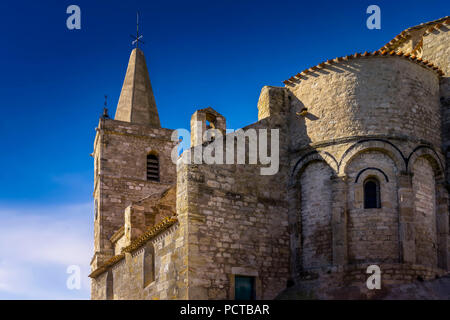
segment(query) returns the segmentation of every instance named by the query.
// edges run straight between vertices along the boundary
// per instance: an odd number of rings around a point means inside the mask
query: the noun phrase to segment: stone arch
[[[388,184],[394,181],[396,177],[392,177],[389,180],[389,175],[385,173],[382,169],[373,167],[369,167],[363,169],[359,171],[356,177],[353,181],[349,181],[348,190],[355,192],[354,197],[351,197],[351,201],[355,202],[357,207],[364,209],[364,202],[365,198],[364,185],[367,180],[372,178],[378,180],[379,195],[380,209],[383,198],[380,191]]]
[[[363,186],[364,209],[375,208],[381,208],[380,191],[380,182],[379,178],[375,175],[370,175],[364,179]]]
[[[430,264],[444,269],[448,268],[448,250],[447,237],[449,228],[448,205],[448,192],[444,189],[445,171],[443,163],[439,155],[433,147],[426,145],[418,145],[411,153],[408,158],[408,171],[412,176],[412,188],[414,197],[415,223],[415,249],[416,263],[421,264]],[[422,172],[427,170],[428,166],[428,172]]]
[[[398,188],[398,172],[405,167],[403,159],[398,151],[389,144],[377,141],[363,143],[350,147],[344,155],[340,169],[347,179],[347,226],[348,260],[350,264],[382,262],[387,263],[394,263],[399,261],[398,202],[397,192]],[[366,198],[366,182],[372,179],[376,181],[375,195],[376,205],[370,205]]]
[[[322,158],[319,159],[315,158],[307,162],[302,168],[296,176],[298,179],[298,183],[295,189],[297,190],[297,215],[299,231],[299,243],[301,267],[302,270],[308,270],[331,265],[333,260],[332,243],[332,226],[333,190],[331,182],[335,173],[328,163]]]
[[[214,129],[216,128],[217,116],[210,112],[208,112],[205,114],[206,124],[206,128],[209,129]]]
[[[362,140],[357,142],[348,148],[344,153],[339,162],[338,169],[339,175],[344,175],[347,166],[352,160],[356,156],[361,153],[369,151],[378,151],[387,155],[393,160],[399,171],[406,171],[406,160],[399,148],[392,143],[388,141],[380,139],[372,139],[368,140]]]
[[[373,171],[377,171],[377,172],[382,174],[386,182],[389,182],[389,179],[386,173],[382,170],[378,168],[373,167],[370,167],[363,169],[360,171],[358,173],[355,179],[355,183],[357,183],[360,178],[363,180],[364,180],[368,177],[366,175],[371,173],[369,172]],[[372,176],[373,174],[373,173],[371,174]]]
[[[328,164],[336,174],[338,170],[338,163],[335,157],[331,154],[325,151],[313,151],[304,155],[297,161],[292,170],[291,177],[291,183],[295,184],[302,172],[310,162],[317,161],[323,161]]]
[[[159,157],[159,152],[153,149],[149,149],[147,152],[147,156],[149,155],[153,155]]]
[[[436,180],[443,178],[444,172],[444,167],[442,162],[436,151],[432,147],[424,145],[420,145],[413,150],[409,156],[407,160],[407,168],[408,172],[412,173],[413,167],[416,160],[421,157],[427,159],[432,167],[435,175]]]
[[[288,189],[288,215],[290,235],[291,251],[290,267],[292,279],[299,281],[300,274],[306,269],[315,266],[305,266],[303,262],[305,258],[305,248],[303,240],[305,239],[302,230],[305,226],[302,222],[304,211],[302,214],[302,190],[301,181],[302,175],[309,166],[315,164],[320,163],[329,169],[330,174],[328,179],[335,175],[337,163],[332,155],[322,152],[313,151],[303,156],[296,162],[291,173],[291,177]],[[322,256],[314,257],[312,255],[312,242],[305,245],[309,248],[309,257],[314,258],[316,265],[329,262],[329,252],[323,252]],[[321,249],[326,247],[326,241],[322,241]],[[312,183],[318,179],[311,179],[307,182]],[[331,183],[327,183],[326,186],[332,189]],[[310,227],[310,233],[315,233]],[[314,214],[310,214],[309,217],[314,217]],[[324,193],[317,193],[322,196]],[[326,226],[320,225],[326,229]],[[317,199],[312,199],[317,202]],[[326,236],[327,233],[322,233]],[[325,161],[326,158],[329,162]],[[330,216],[331,219],[331,211]],[[331,232],[331,224],[330,229]]]

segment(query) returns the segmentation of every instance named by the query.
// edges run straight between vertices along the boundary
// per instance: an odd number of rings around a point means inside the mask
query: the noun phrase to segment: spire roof
[[[135,48],[131,53],[117,108],[115,116],[115,120],[125,121],[129,122],[142,124],[157,128],[161,127],[157,108],[150,81],[148,70],[146,64],[145,58],[143,53],[139,48]]]

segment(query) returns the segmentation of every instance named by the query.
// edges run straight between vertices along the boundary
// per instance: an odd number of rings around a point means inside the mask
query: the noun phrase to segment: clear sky
[[[144,34],[145,52],[162,126],[169,128],[188,128],[191,114],[197,109],[211,106],[227,117],[227,127],[236,129],[256,121],[259,92],[264,85],[283,86],[282,81],[302,70],[327,59],[352,53],[377,50],[396,35],[408,27],[450,15],[450,2],[443,0],[415,1],[365,1],[288,1],[243,0],[183,1],[114,1],[98,0],[44,1],[2,0],[0,4],[0,29],[2,47],[0,51],[0,132],[1,136],[0,181],[0,299],[78,299],[89,298],[88,268],[92,254],[93,224],[92,196],[93,184],[93,159],[88,155],[92,152],[96,126],[103,107],[104,95],[108,95],[110,115],[114,115],[132,44],[130,35],[135,33],[136,10],[140,11],[140,31]],[[80,265],[83,279],[80,291],[66,288],[66,268],[70,265]],[[71,3],[81,7],[81,30],[68,30],[66,26],[66,9]],[[381,8],[381,30],[368,30],[366,8],[373,3]]]

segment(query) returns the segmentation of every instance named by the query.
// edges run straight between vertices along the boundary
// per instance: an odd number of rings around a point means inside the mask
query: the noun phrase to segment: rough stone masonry
[[[92,299],[235,299],[242,293],[242,281],[246,281],[249,297],[257,299],[274,299],[291,286],[305,291],[295,297],[370,298],[377,294],[365,287],[367,266],[375,264],[381,267],[383,288],[443,276],[450,271],[449,199],[450,163],[450,88],[449,80],[450,19],[446,17],[406,29],[378,51],[352,54],[323,62],[299,73],[285,81],[285,87],[263,87],[258,103],[258,121],[242,129],[278,129],[280,138],[279,172],[274,175],[259,175],[262,164],[192,164],[181,161],[192,150],[185,150],[176,165],[170,158],[178,142],[171,140],[173,129],[162,129],[143,52],[137,48],[132,51],[114,119],[101,118],[98,124],[93,153],[95,170],[94,193],[95,208],[94,253],[91,263]],[[226,134],[226,118],[211,108],[196,111],[191,120],[191,145],[216,143],[197,135],[198,129],[215,128]]]

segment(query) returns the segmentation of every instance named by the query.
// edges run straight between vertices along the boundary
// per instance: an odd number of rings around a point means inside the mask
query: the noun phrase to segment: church
[[[380,294],[366,286],[367,268],[374,265],[380,268],[382,291],[401,284],[430,280],[447,275],[450,269],[449,199],[450,183],[450,18],[446,17],[406,29],[377,51],[352,54],[321,62],[288,78],[281,87],[262,87],[258,103],[258,121],[242,129],[276,129],[279,134],[279,169],[275,175],[260,175],[263,164],[207,164],[182,161],[196,145],[206,146],[219,142],[202,135],[210,127],[226,136],[226,118],[211,107],[195,111],[191,119],[191,133],[191,146],[174,161],[172,154],[179,142],[173,139],[174,130],[161,124],[143,51],[136,47],[131,53],[114,119],[105,115],[99,119],[94,144],[94,254],[91,261],[91,299],[275,299],[291,288],[298,288],[298,298],[370,298]]]

